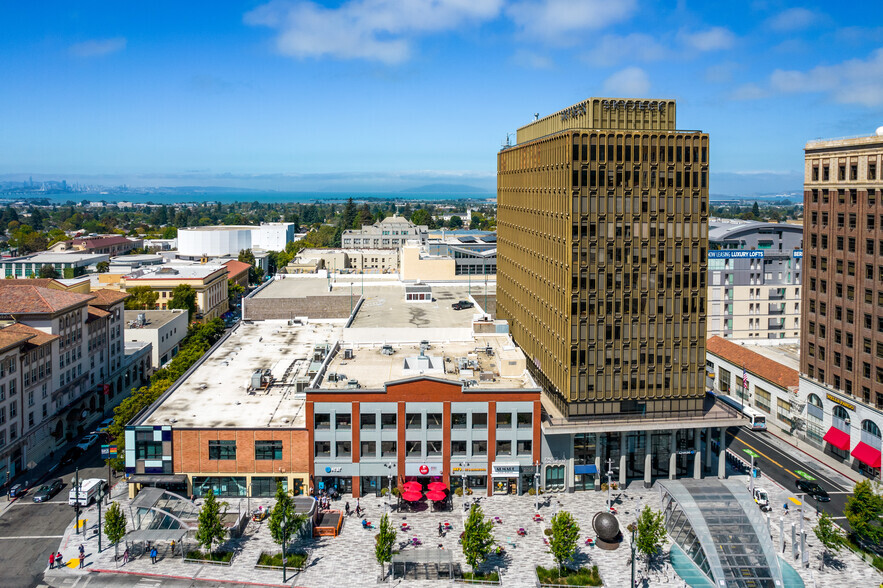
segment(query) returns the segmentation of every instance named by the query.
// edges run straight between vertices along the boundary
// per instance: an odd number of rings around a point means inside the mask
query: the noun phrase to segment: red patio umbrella
[[[442,482],[433,482],[428,485],[428,489],[434,491],[438,491],[442,492],[447,489],[447,485]]]
[[[410,481],[403,484],[403,490],[406,492],[422,492],[423,488],[421,482]]]
[[[423,496],[421,492],[407,491],[409,492],[405,492],[400,496],[405,500],[411,502],[419,501]]]
[[[440,491],[431,491],[426,493],[426,497],[430,500],[435,501],[443,501],[446,497],[445,493]]]

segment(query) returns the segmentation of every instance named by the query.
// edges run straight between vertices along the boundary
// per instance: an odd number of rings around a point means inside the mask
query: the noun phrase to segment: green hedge
[[[546,584],[556,584],[572,586],[603,586],[597,566],[592,566],[592,568],[580,568],[576,570],[563,568],[560,573],[557,567],[547,568],[537,565],[536,572],[541,583]]]
[[[286,566],[293,568],[303,568],[307,560],[308,556],[306,552],[295,552],[293,553],[289,553],[286,559]],[[258,565],[269,566],[282,567],[282,555],[281,551],[274,554],[262,553],[258,561]]]
[[[209,553],[197,550],[191,550],[186,553],[186,559],[199,560],[227,563],[231,561],[233,557],[233,552],[215,552]]]

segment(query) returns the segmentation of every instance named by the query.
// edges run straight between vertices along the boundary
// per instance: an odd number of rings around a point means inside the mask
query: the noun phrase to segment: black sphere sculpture
[[[600,539],[609,542],[617,541],[620,532],[618,522],[615,516],[609,513],[601,512],[597,512],[593,519],[592,525],[595,532]]]

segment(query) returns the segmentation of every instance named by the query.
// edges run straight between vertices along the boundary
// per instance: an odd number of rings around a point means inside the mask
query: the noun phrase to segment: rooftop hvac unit
[[[381,353],[384,355],[392,355],[394,354],[394,350],[392,346],[390,345],[383,345],[381,349]]]
[[[345,349],[344,350],[344,359],[353,359],[354,355],[353,353],[353,349],[349,348]]]
[[[356,380],[352,379],[347,381],[347,388],[352,389],[359,389],[360,387],[359,382]]]

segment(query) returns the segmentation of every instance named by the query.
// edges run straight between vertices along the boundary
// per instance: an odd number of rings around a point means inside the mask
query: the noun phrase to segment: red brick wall
[[[309,457],[312,453],[307,429],[245,429],[222,430],[210,429],[190,429],[180,430],[172,429],[173,463],[174,471],[188,473],[227,473],[231,474],[274,473],[303,473],[309,470]],[[279,460],[254,460],[254,444],[255,440],[281,440],[283,444],[283,458]],[[208,440],[236,440],[236,460],[209,460],[208,455]]]

